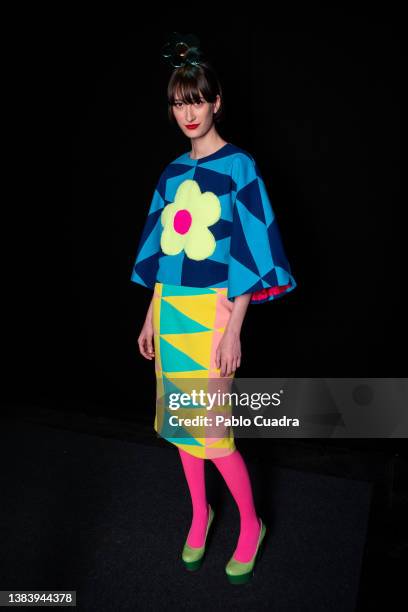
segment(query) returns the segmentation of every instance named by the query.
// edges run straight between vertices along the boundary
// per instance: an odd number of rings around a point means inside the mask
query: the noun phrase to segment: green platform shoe
[[[209,503],[209,513],[207,526],[204,545],[198,548],[192,547],[185,543],[182,553],[182,559],[186,568],[190,571],[198,570],[201,566],[204,557],[206,546],[207,540],[207,536],[212,522],[214,517],[214,511]]]
[[[252,559],[248,562],[240,562],[231,557],[225,568],[225,569],[229,582],[233,584],[243,584],[249,581],[254,572],[254,567],[257,560],[260,556],[261,548],[266,532],[266,528],[261,518],[260,520],[261,526],[259,539],[255,553]]]

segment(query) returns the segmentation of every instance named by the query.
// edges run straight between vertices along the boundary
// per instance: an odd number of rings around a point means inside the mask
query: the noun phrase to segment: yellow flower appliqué
[[[161,215],[161,223],[164,228],[161,235],[160,244],[163,252],[168,255],[177,255],[184,249],[187,256],[194,260],[202,260],[208,258],[214,251],[216,247],[216,241],[212,233],[208,228],[219,220],[221,213],[221,207],[218,197],[213,193],[209,191],[202,193],[198,184],[195,180],[187,179],[178,187],[174,202],[166,205]]]

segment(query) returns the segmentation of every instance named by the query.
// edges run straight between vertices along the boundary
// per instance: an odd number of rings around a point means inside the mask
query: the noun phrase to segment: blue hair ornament
[[[193,34],[182,35],[177,32],[173,32],[162,49],[161,54],[164,60],[173,67],[176,68],[187,65],[199,65],[202,54],[198,37]]]

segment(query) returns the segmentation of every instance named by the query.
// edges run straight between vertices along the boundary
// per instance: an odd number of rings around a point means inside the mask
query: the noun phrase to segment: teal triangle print
[[[175,285],[163,284],[162,297],[168,297],[185,295],[187,296],[196,295],[200,295],[213,294],[217,292],[209,288],[204,288],[184,286],[177,286]]]
[[[161,306],[161,319],[160,334],[172,334],[179,333],[181,328],[184,333],[193,333],[211,330],[207,327],[194,320],[183,313],[171,304],[162,299]]]
[[[163,372],[167,372],[205,370],[206,368],[201,364],[192,359],[186,354],[179,350],[164,339],[165,338],[160,337],[160,352]]]

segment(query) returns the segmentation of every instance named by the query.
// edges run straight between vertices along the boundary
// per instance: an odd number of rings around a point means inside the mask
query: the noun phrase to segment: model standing
[[[254,158],[246,151],[224,140],[216,129],[223,110],[222,89],[212,67],[202,59],[198,40],[193,36],[181,36],[174,33],[163,54],[174,68],[168,86],[169,116],[190,140],[191,150],[174,159],[163,171],[156,186],[138,248],[131,280],[153,290],[153,295],[138,342],[141,354],[148,359],[154,359],[157,384],[155,427],[157,434],[177,446],[190,492],[193,512],[192,522],[182,553],[185,566],[192,570],[199,568],[204,557],[207,534],[215,514],[207,500],[205,484],[205,460],[210,459],[220,471],[237,504],[240,515],[240,533],[236,549],[224,569],[231,583],[244,583],[251,577],[266,531],[265,525],[256,512],[249,475],[242,456],[236,447],[231,428],[208,425],[185,426],[186,416],[209,415],[208,410],[195,404],[179,407],[176,420],[167,400],[171,392],[187,390],[189,381],[199,382],[207,391],[227,390],[241,362],[240,332],[248,305],[266,303],[293,290],[296,286],[282,243],[278,227],[264,183]],[[228,414],[230,406],[214,406],[214,413]]]

